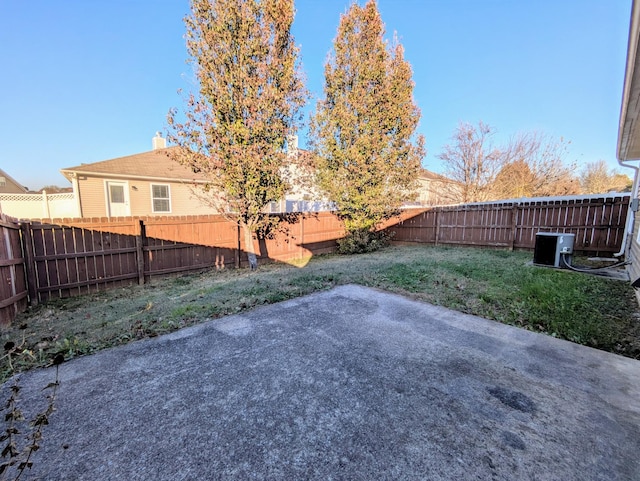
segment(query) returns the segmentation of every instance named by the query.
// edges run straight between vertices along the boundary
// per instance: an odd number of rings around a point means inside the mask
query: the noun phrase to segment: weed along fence
[[[148,282],[158,276],[208,268],[219,269],[247,265],[246,247],[237,225],[219,216],[187,216],[183,217],[166,217],[75,219],[18,222],[6,217],[0,218],[0,322],[6,324],[28,305],[55,298],[72,296],[117,286]],[[385,228],[396,232],[395,241],[427,243],[437,245],[463,245],[525,249],[534,249],[536,231],[576,233],[576,251],[587,253],[611,253],[621,250],[630,196],[593,196],[584,198],[564,198],[403,210],[401,220],[390,221]],[[334,251],[337,240],[344,236],[342,224],[333,213],[319,212],[282,220],[282,228],[266,239],[255,240],[255,249],[262,261],[299,263],[300,259]]]
[[[513,249],[534,249],[536,232],[559,232],[575,234],[575,248],[578,252],[595,255],[616,253],[621,249],[630,197],[617,195],[601,196],[537,199],[531,199],[514,202],[471,204],[461,206],[439,207],[427,209],[412,209],[403,212],[402,220],[394,227],[396,241],[427,243],[435,245],[459,245],[508,248]]]

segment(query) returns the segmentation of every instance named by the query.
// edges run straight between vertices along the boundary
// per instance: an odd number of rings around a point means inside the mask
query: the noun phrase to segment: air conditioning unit
[[[537,232],[536,237],[533,262],[535,265],[548,266],[559,268],[571,265],[575,236],[575,234],[559,233]]]

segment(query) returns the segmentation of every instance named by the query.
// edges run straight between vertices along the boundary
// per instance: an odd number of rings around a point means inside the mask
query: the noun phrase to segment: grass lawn
[[[3,343],[12,342],[16,345],[11,361],[6,353],[0,364],[0,375],[4,381],[13,369],[20,370],[46,365],[57,352],[68,358],[143,338],[155,336],[207,320],[349,283],[354,283],[398,293],[415,299],[510,324],[634,358],[640,358],[640,322],[633,290],[629,283],[562,270],[529,266],[533,253],[495,250],[422,246],[394,246],[374,253],[351,256],[317,256],[303,267],[279,264],[264,265],[256,273],[245,270],[210,271],[158,280],[146,285],[115,289],[89,295],[50,302],[21,314],[11,327],[2,330]]]

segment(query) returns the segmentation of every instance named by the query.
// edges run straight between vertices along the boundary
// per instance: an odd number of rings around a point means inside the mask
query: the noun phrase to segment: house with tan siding
[[[153,147],[151,151],[113,159],[61,169],[61,173],[72,183],[77,212],[82,217],[172,216],[213,214],[217,213],[214,207],[208,205],[200,188],[206,181],[206,177],[176,162],[169,157],[168,152],[177,147],[166,147],[166,141],[157,133],[152,142]],[[312,178],[307,169],[314,164],[309,157],[311,153],[298,148],[296,137],[289,153],[291,162],[286,168],[286,174],[293,185],[284,199],[269,206],[270,212],[319,211],[330,210],[331,204],[323,199],[317,188],[309,184],[308,179]],[[452,181],[424,169],[418,180],[417,204],[431,205],[455,202],[455,189],[451,189]]]
[[[214,210],[197,198],[197,186],[204,183],[204,178],[172,160],[168,156],[165,140],[157,134],[153,141],[153,150],[133,155],[62,169],[61,173],[72,183],[80,217],[101,217],[187,215],[214,214]]]
[[[153,140],[153,150],[143,153],[62,169],[61,172],[72,184],[78,211],[82,217],[162,216],[200,215],[217,213],[214,207],[208,205],[200,187],[205,184],[207,178],[174,161],[167,155],[170,150],[178,147],[166,147],[166,141],[157,133]],[[286,197],[279,202],[271,203],[270,212],[285,212],[309,210],[328,210],[328,205],[318,199],[315,189],[295,184]],[[293,162],[287,168],[287,173],[294,181],[297,176],[295,157],[310,154],[298,148],[295,142],[295,151],[289,155]]]

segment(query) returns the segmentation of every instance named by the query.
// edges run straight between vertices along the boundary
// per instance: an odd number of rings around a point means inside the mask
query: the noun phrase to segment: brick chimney
[[[166,139],[162,137],[161,133],[158,131],[154,137],[152,138],[152,142],[153,150],[156,150],[166,148]]]

